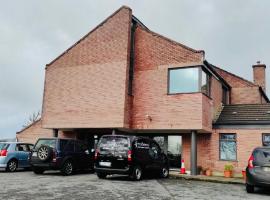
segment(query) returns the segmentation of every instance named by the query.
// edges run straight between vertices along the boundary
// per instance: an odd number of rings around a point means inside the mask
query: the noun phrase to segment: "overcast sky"
[[[15,137],[15,133],[19,131],[32,113],[41,110],[44,78],[44,66],[51,61],[92,29],[122,5],[127,5],[132,8],[133,14],[143,22],[150,29],[193,48],[205,50],[207,60],[216,65],[252,81],[252,65],[258,60],[268,65],[267,73],[268,95],[270,94],[270,79],[269,75],[270,69],[270,0],[201,0],[131,0],[127,1],[99,0],[94,1],[86,0],[48,0],[44,1],[28,0],[23,1],[19,0],[0,0],[0,104],[0,138],[8,138]]]

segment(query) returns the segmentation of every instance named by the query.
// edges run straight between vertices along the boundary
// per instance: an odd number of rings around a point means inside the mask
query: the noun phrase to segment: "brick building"
[[[224,165],[228,162],[234,163],[236,174],[244,168],[253,148],[269,141],[270,133],[270,107],[269,100],[265,92],[265,65],[258,63],[253,66],[254,82],[248,81],[236,75],[226,71],[207,62],[204,50],[195,50],[151,31],[134,16],[130,8],[123,6],[90,32],[46,66],[44,93],[41,120],[29,127],[17,133],[18,140],[25,140],[34,142],[37,138],[46,136],[71,137],[81,139],[92,140],[95,135],[111,134],[115,133],[165,137],[165,144],[167,135],[177,135],[182,137],[182,156],[185,160],[187,168],[193,175],[197,173],[197,166],[223,172]]]

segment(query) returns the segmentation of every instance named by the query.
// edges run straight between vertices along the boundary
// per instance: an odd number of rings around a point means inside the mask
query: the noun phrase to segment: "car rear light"
[[[255,156],[251,155],[248,161],[248,168],[250,169],[254,168],[254,163],[253,165],[254,157]]]
[[[98,159],[99,151],[97,148],[95,152],[94,159],[97,160]]]
[[[128,157],[128,162],[131,162],[132,160],[132,151],[130,149],[128,152],[128,156],[127,159]]]
[[[7,156],[8,151],[6,150],[1,150],[0,152],[0,156]]]
[[[57,152],[53,151],[53,160],[51,161],[56,162],[56,153]]]

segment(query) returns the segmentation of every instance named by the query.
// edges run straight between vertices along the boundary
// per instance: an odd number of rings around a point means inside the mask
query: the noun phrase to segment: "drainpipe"
[[[53,129],[53,137],[58,137],[58,129]]]
[[[191,162],[190,163],[191,175],[197,175],[197,131],[192,130],[191,133],[191,160],[190,158]]]

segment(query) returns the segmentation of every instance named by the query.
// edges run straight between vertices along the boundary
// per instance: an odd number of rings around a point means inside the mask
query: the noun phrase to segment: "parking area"
[[[36,175],[29,171],[24,171],[12,173],[1,172],[0,171],[1,189],[0,195],[1,199],[57,199],[108,199],[112,200],[117,199],[136,199],[140,200],[145,199],[208,199],[252,199],[269,200],[270,196],[270,191],[265,189],[263,190],[259,190],[254,194],[247,194],[243,185],[225,184],[196,181],[190,181],[178,179],[156,179],[150,177],[138,182],[131,181],[125,177],[121,176],[116,176],[110,177],[104,180],[98,179],[96,175],[92,173],[78,173],[72,176],[63,176],[58,172],[46,172],[42,175]]]

